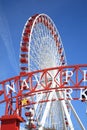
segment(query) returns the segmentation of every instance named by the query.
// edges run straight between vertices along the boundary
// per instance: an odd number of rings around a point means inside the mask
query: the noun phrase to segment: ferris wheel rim
[[[66,60],[64,48],[62,43],[61,38],[54,23],[48,15],[44,14],[37,14],[33,16],[28,19],[24,27],[22,35],[22,39],[21,42],[26,42],[23,45],[21,44],[23,48],[21,48],[22,51],[21,50],[21,54],[23,52],[24,53],[20,55],[23,57],[21,58],[23,58],[24,54],[26,57],[26,52],[27,52],[27,62],[25,58],[24,61],[22,60],[24,59],[19,60],[21,61],[22,64],[22,61],[27,64],[28,66],[27,65],[27,72],[31,70],[29,70],[30,66],[29,67],[30,60],[30,51],[31,51],[30,47],[32,39],[31,38],[33,34],[33,31],[35,27],[35,25],[39,25],[37,24],[42,23],[44,27],[48,27],[47,28],[50,32],[51,35],[53,39],[52,45],[53,44],[55,43],[55,47],[59,50],[57,50],[58,52],[56,53],[60,56],[57,58],[61,58],[62,59],[58,59],[59,65],[65,65],[67,63]],[[46,117],[46,116],[45,117],[45,118],[43,117],[45,116],[41,115],[41,123],[44,125]],[[58,109],[62,108],[61,107],[60,103],[57,103],[57,105],[60,105]],[[46,110],[46,109],[48,106],[49,105],[45,105],[45,109]],[[26,38],[26,32],[29,32],[27,33],[28,35]],[[46,112],[46,114],[47,116],[48,110],[47,113],[45,110],[44,112],[42,113]],[[62,117],[60,117],[60,118],[63,123]],[[49,109],[51,112],[50,108],[51,104],[50,104]],[[49,95],[50,99],[52,95]],[[40,106],[38,105],[38,109],[41,109],[39,108]],[[26,47],[27,47],[27,51],[26,51]],[[25,73],[26,71],[22,71]],[[44,96],[40,97],[43,98],[43,97]],[[60,115],[59,112],[58,114]],[[28,41],[28,45],[27,43]],[[27,44],[28,46],[26,46]],[[30,25],[32,26],[29,26]]]
[[[47,19],[47,23],[48,21],[51,25],[53,27],[49,30],[53,31],[54,28],[55,32],[55,33],[57,37],[56,40],[57,38],[56,44],[60,43],[60,44],[62,47],[62,52],[60,53],[61,57],[61,59],[65,59],[62,61],[61,60],[61,64],[65,65],[67,64],[65,53],[64,48],[62,43],[61,38],[57,29],[54,23],[51,18],[47,15],[43,13],[41,14],[37,14],[29,18],[25,24],[22,34],[21,43],[23,41],[23,37],[25,32],[26,27],[29,23],[29,21],[33,19],[32,25],[30,31],[30,33],[28,35],[28,46],[29,44],[28,51],[28,57],[29,57],[29,56],[30,50],[30,45],[32,33],[35,25],[36,24],[40,23],[39,19],[40,17],[43,18],[45,19],[43,20]],[[23,70],[23,72],[28,72],[27,71],[29,67],[29,59],[31,58],[29,58],[28,59],[27,63],[28,61],[27,65],[28,63],[28,68],[27,67],[26,71]],[[42,21],[41,24],[42,22],[45,26],[49,27],[48,26],[44,24],[46,23]],[[21,63],[21,59],[20,62],[20,66],[24,64]],[[58,48],[58,44],[57,47],[58,49],[60,46]],[[33,17],[35,18],[32,18]],[[64,61],[64,64],[63,63]]]

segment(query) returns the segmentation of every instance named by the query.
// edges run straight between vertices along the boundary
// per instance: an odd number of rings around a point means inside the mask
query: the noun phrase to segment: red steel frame
[[[28,65],[28,56],[27,52],[29,51],[28,48],[29,40],[33,25],[39,23],[43,23],[50,31],[53,36],[56,43],[56,47],[58,48],[58,52],[60,56],[60,63],[61,61],[62,65],[65,65],[65,62],[63,50],[61,47],[61,44],[59,40],[58,41],[58,36],[55,30],[55,28],[51,22],[50,18],[46,17],[48,16],[42,15],[37,14],[33,16],[27,21],[27,22],[23,31],[23,33],[21,43],[21,48],[20,61],[21,65],[20,67],[21,71],[20,75],[6,80],[0,82],[0,106],[3,102],[5,105],[5,111],[4,116],[1,117],[1,130],[19,130],[20,122],[22,122],[24,121],[22,117],[22,107],[31,104],[36,104],[37,102],[33,101],[29,100],[27,100],[27,97],[32,97],[36,95],[37,93],[38,95],[45,94],[46,99],[38,101],[39,104],[40,103],[58,100],[65,100],[65,98],[64,97],[56,98],[55,97],[50,100],[48,98],[48,94],[54,92],[54,93],[58,91],[64,92],[67,91],[67,92],[73,90],[74,93],[73,94],[72,98],[68,95],[66,98],[66,100],[82,100],[79,96],[79,92],[87,89],[87,64],[81,65],[62,66],[58,67],[35,71],[33,72],[27,73],[28,68],[27,63]],[[68,70],[68,78],[66,75]],[[40,89],[38,86],[39,84],[41,87]],[[26,66],[22,65],[25,64],[26,64]],[[54,75],[51,74],[54,72]],[[54,84],[53,86],[52,88],[52,84]],[[37,75],[37,79],[36,77]]]
[[[79,90],[83,90],[87,89],[87,64],[82,64],[84,65],[79,65],[63,66],[41,70],[36,71],[24,74],[19,74],[21,75],[5,80],[0,82],[0,104],[4,103],[6,106],[5,113],[4,115],[6,116],[2,116],[1,121],[2,121],[2,125],[1,130],[6,130],[6,128],[4,125],[3,127],[4,121],[9,120],[6,122],[9,122],[10,118],[12,119],[14,115],[14,120],[12,121],[16,122],[12,124],[16,125],[14,124],[18,122],[18,126],[17,129],[13,129],[15,130],[19,129],[19,123],[23,121],[23,120],[24,119],[20,118],[22,114],[22,107],[30,104],[34,104],[38,102],[27,100],[26,101],[27,97],[31,97],[37,94],[44,94],[46,95],[46,99],[42,100],[41,99],[38,103],[48,102],[49,101],[48,97],[48,93],[59,91],[65,91],[65,90],[69,91],[69,89],[75,90],[72,99],[69,97],[67,97],[67,100],[80,100],[79,95],[78,97]],[[66,72],[70,73],[70,77],[68,73],[68,76],[66,80]],[[52,101],[58,100],[57,99],[53,98],[52,98],[51,102]],[[58,98],[59,101],[60,100],[66,100],[63,98]],[[53,83],[55,84],[53,88],[52,86],[52,82]],[[38,85],[42,86],[40,87],[42,88],[38,88]],[[54,75],[51,74],[51,72],[53,73],[54,71]],[[71,71],[72,73],[74,75],[71,75]],[[36,76],[37,74],[37,79],[35,78]],[[67,83],[66,81],[67,79]],[[25,102],[23,101],[25,100]]]

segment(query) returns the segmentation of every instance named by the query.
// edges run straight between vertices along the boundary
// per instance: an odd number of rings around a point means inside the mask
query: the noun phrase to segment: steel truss
[[[48,113],[52,113],[49,116],[47,123],[51,126],[47,126],[47,127],[58,130],[70,130],[74,130],[74,127],[71,120],[70,115],[70,110],[72,110],[74,114],[82,129],[82,130],[86,130],[85,129],[79,118],[72,105],[70,101],[73,100],[77,100],[86,101],[87,99],[87,64],[81,65],[75,65],[67,66],[67,63],[64,48],[58,31],[56,27],[50,17],[44,14],[36,14],[28,19],[25,25],[23,30],[22,35],[20,46],[20,75],[0,82],[0,104],[4,103],[5,105],[5,111],[4,115],[8,116],[6,117],[2,117],[1,121],[2,120],[13,118],[16,123],[19,119],[19,123],[23,120],[18,117],[22,117],[22,108],[27,108],[25,107],[31,106],[28,109],[34,110],[33,115],[30,111],[24,115],[29,115],[27,119],[31,120],[30,123],[33,121],[35,116],[37,117],[36,120],[40,121],[39,126],[42,124],[42,126],[37,129],[42,130],[46,124],[47,117]],[[32,123],[32,128],[36,128],[37,127],[33,124]],[[58,115],[57,116],[55,112],[52,111],[55,109]],[[59,124],[55,124],[57,121]],[[7,128],[3,126],[5,130]],[[55,67],[55,66],[59,66],[60,67]],[[44,104],[45,105],[40,105],[40,104]],[[16,114],[17,116],[16,118],[15,116]],[[54,125],[56,126],[58,127],[54,127]],[[33,105],[34,108],[32,108]],[[56,104],[56,109],[55,107]]]
[[[80,100],[84,101],[87,100],[86,92],[87,86],[87,64],[85,64],[83,65],[64,66],[63,66],[41,70],[36,71],[17,76],[0,82],[0,104],[4,103],[6,104],[5,115],[9,115],[14,114],[12,115],[17,115],[21,116],[22,114],[22,107],[28,106],[29,105],[42,103],[46,102],[61,101],[65,100],[69,102],[68,103],[66,102],[67,105],[66,106],[71,108],[80,123],[81,127],[84,128],[80,121],[80,120],[74,110],[74,109],[69,101],[70,100]],[[57,93],[57,92],[61,94],[57,97],[55,93]],[[36,98],[36,101],[33,97],[40,98],[37,100]],[[55,72],[55,75],[52,75],[52,72]],[[49,96],[51,93],[51,97],[49,99]],[[44,98],[41,97],[46,97]],[[85,99],[84,97],[85,95]],[[34,100],[31,100],[32,99]]]

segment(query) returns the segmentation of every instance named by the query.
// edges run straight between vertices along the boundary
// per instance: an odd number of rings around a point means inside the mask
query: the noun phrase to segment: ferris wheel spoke
[[[57,30],[55,25],[52,20],[48,16],[44,14],[39,14],[41,15],[36,15],[31,17],[27,22],[24,28],[23,34],[22,45],[22,50],[21,54],[22,54],[21,66],[25,66],[21,68],[28,68],[28,71],[32,71],[55,67],[60,65],[64,65],[66,62],[65,54],[61,39],[58,31]],[[43,125],[42,126],[43,127],[59,130],[61,129],[62,130],[65,128],[68,130],[67,126],[63,124],[65,123],[63,118],[65,117],[64,110],[60,108],[62,108],[62,102],[58,101],[56,103],[52,102],[45,102],[40,104],[38,103],[37,104],[32,107],[34,107],[35,115],[37,119],[37,123],[38,122]],[[42,95],[38,97],[36,96],[32,97],[32,101],[38,102],[38,100],[44,100],[46,99],[46,95],[40,94]],[[53,95],[54,94],[49,94],[47,99],[51,99]],[[40,75],[36,74],[35,77],[36,81],[37,80]],[[52,71],[53,72],[50,72],[51,75],[55,75],[57,73]],[[37,89],[38,87],[38,90],[42,87],[38,84]],[[58,98],[59,97],[59,93],[56,93],[56,97]],[[56,84],[52,84],[52,86],[50,87],[52,87]],[[64,101],[65,105],[66,107],[66,103]],[[68,111],[67,107],[66,110]],[[62,126],[60,125],[61,123],[62,125]],[[40,130],[41,130],[41,128],[40,126]],[[26,36],[29,35],[28,37]],[[44,83],[44,78],[43,81]],[[27,45],[28,43],[28,47]],[[28,54],[28,58],[27,56]],[[56,116],[56,120],[55,118]],[[24,70],[23,71],[24,73]]]

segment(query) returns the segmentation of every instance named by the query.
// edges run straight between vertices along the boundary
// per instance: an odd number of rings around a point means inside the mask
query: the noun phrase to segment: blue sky
[[[66,55],[67,61],[69,65],[74,64],[82,64],[87,63],[86,59],[87,53],[87,0],[0,0],[0,80],[2,80],[19,74],[19,62],[20,44],[21,36],[24,25],[28,18],[34,14],[39,13],[44,13],[50,16],[54,22],[60,34],[64,47]],[[86,125],[87,115],[83,114],[84,113],[85,113],[85,108],[81,102],[80,105],[83,108],[80,112],[78,105],[78,102],[74,102],[75,106],[79,114],[82,119],[84,124]],[[83,113],[82,112],[83,109]]]

